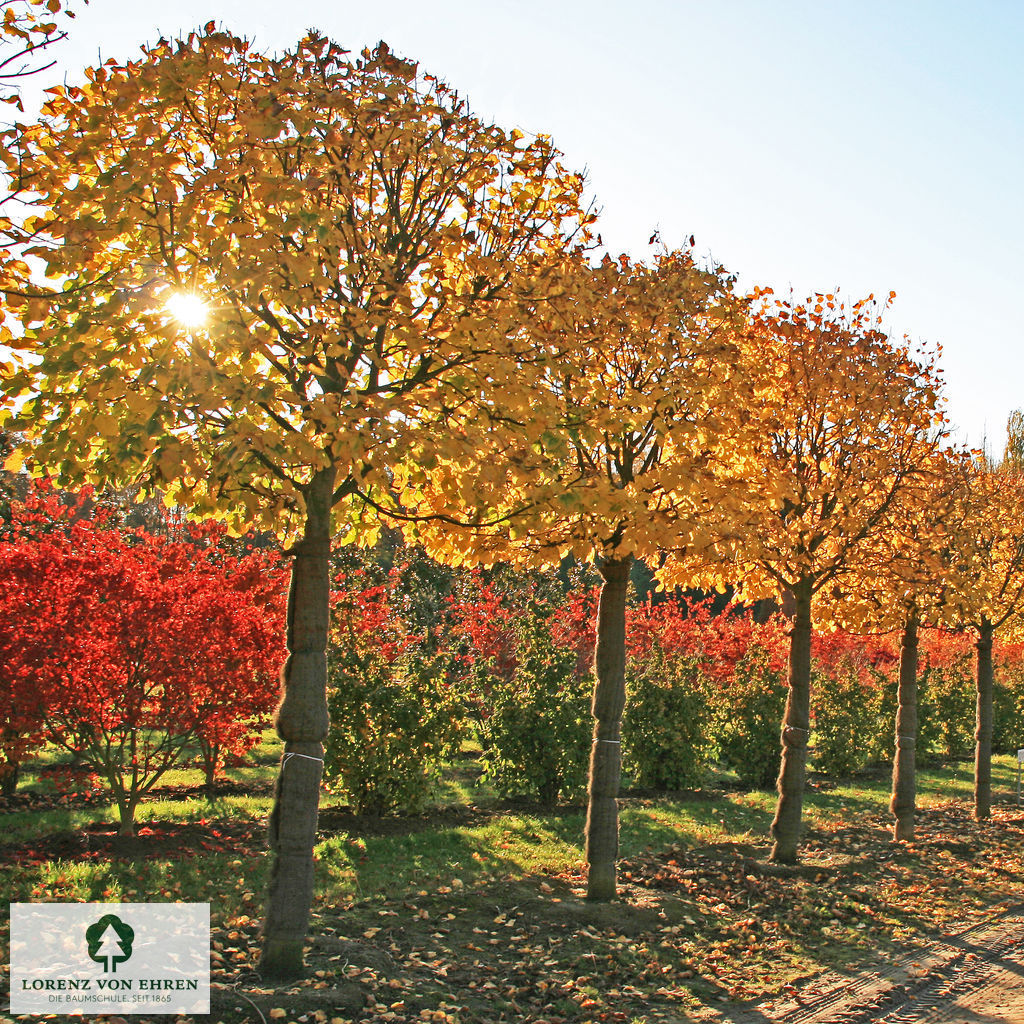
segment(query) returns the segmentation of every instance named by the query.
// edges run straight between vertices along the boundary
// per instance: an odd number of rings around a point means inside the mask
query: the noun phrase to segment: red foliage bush
[[[0,646],[10,657],[0,692],[0,708],[7,732],[20,731],[23,746],[44,736],[87,758],[107,782],[119,806],[123,831],[131,831],[136,805],[167,769],[178,762],[192,742],[200,746],[209,782],[225,756],[245,751],[265,725],[277,698],[276,674],[283,657],[284,574],[275,555],[254,551],[239,557],[218,546],[223,531],[211,525],[192,526],[185,540],[171,541],[140,530],[115,529],[108,514],[94,509],[88,491],[70,506],[43,488],[14,510],[0,547],[0,584],[0,605]]]

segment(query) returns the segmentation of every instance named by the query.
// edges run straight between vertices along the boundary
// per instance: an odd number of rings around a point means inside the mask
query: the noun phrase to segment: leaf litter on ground
[[[258,1017],[304,1024],[361,1024],[372,1021],[461,1024],[698,1021],[730,1006],[751,1007],[813,990],[815,979],[828,970],[855,973],[896,954],[926,948],[932,936],[975,923],[1020,900],[1024,873],[1024,811],[1012,805],[997,807],[990,821],[974,822],[966,799],[938,802],[920,813],[915,842],[894,845],[885,811],[857,812],[807,828],[797,866],[769,863],[769,843],[746,835],[702,845],[680,832],[679,840],[620,860],[620,898],[610,904],[587,903],[580,867],[527,875],[467,873],[454,864],[444,884],[317,906],[307,957],[308,976],[298,983],[278,987],[259,979],[259,894],[252,890],[253,868],[261,855],[255,822],[206,819],[190,828],[141,828],[125,855],[144,858],[147,842],[184,866],[208,844],[236,850],[226,869],[238,876],[238,910],[215,926],[212,955],[213,1005],[209,1019],[240,1024]],[[32,852],[45,857],[49,843],[41,836]],[[177,834],[182,849],[170,849]]]
[[[896,953],[926,948],[932,936],[975,922],[1019,901],[1024,873],[1024,812],[998,807],[989,821],[974,822],[965,802],[950,801],[923,812],[914,843],[893,844],[885,814],[863,814],[807,830],[797,866],[768,863],[769,844],[735,840],[700,846],[681,843],[620,861],[620,898],[611,904],[587,903],[583,875],[575,870],[524,878],[510,876],[441,885],[437,889],[319,908],[308,955],[309,977],[284,989],[260,984],[255,973],[259,921],[244,916],[230,922],[222,934],[213,978],[220,988],[216,1009],[228,1012],[234,990],[289,1021],[342,1022],[385,1021],[400,1024],[435,1020],[458,1024],[697,1021],[728,1004],[748,1007],[802,990],[827,969],[855,973]]]

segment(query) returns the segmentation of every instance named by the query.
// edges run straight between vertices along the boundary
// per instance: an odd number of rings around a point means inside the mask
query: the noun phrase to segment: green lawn
[[[889,840],[887,772],[836,784],[813,776],[806,795],[802,865],[788,869],[766,863],[774,793],[740,791],[729,776],[712,777],[700,792],[659,795],[625,793],[621,813],[621,899],[605,908],[583,902],[582,805],[566,805],[550,812],[524,802],[504,802],[480,782],[471,751],[441,780],[437,806],[422,815],[354,819],[340,795],[327,792],[322,805],[311,978],[288,996],[255,986],[248,995],[291,1018],[361,1020],[383,984],[403,996],[389,1021],[425,1020],[421,1013],[449,1014],[452,1020],[614,1020],[612,1006],[626,1006],[635,1020],[658,1020],[661,1013],[696,1014],[719,1000],[757,1000],[824,969],[846,969],[907,943],[925,942],[930,929],[973,918],[1018,895],[1023,878],[1024,820],[1015,805],[1016,760],[998,756],[994,766],[995,818],[979,825],[969,815],[973,765],[967,762],[923,769],[919,774],[920,840],[897,848]],[[229,987],[252,977],[267,864],[263,833],[279,747],[269,734],[244,767],[228,769],[228,786],[212,799],[203,794],[198,770],[175,770],[140,808],[137,839],[116,839],[114,805],[53,804],[52,765],[58,756],[50,751],[26,771],[0,845],[0,881],[11,900],[181,900],[209,902],[217,938],[215,978]],[[498,1011],[490,990],[475,990],[473,977],[512,977]],[[442,974],[424,964],[447,963]]]

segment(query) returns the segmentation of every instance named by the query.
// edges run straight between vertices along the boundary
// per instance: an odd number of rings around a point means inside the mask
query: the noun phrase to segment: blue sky
[[[72,37],[57,56],[70,82],[99,57],[136,57],[139,43],[215,21],[271,50],[289,46],[312,25],[355,51],[382,39],[467,95],[474,111],[507,127],[551,134],[571,167],[583,169],[602,209],[603,239],[609,250],[642,256],[655,227],[670,246],[694,233],[698,248],[739,274],[741,285],[761,284],[800,294],[839,287],[849,297],[898,292],[888,320],[890,331],[941,346],[950,412],[960,439],[1001,452],[1007,413],[1024,405],[1024,334],[1016,295],[1024,276],[1024,77],[1019,54],[1024,41],[1024,5],[1009,0],[965,5],[935,0],[855,3],[746,0],[484,2],[391,0],[385,5],[332,0],[172,0],[93,0],[71,26]]]

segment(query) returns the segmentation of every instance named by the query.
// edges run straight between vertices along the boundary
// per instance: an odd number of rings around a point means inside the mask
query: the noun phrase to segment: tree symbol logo
[[[91,959],[104,965],[104,972],[115,973],[117,964],[127,961],[132,955],[132,945],[135,933],[131,927],[112,914],[106,914],[86,930],[86,938],[88,945],[88,952]]]

